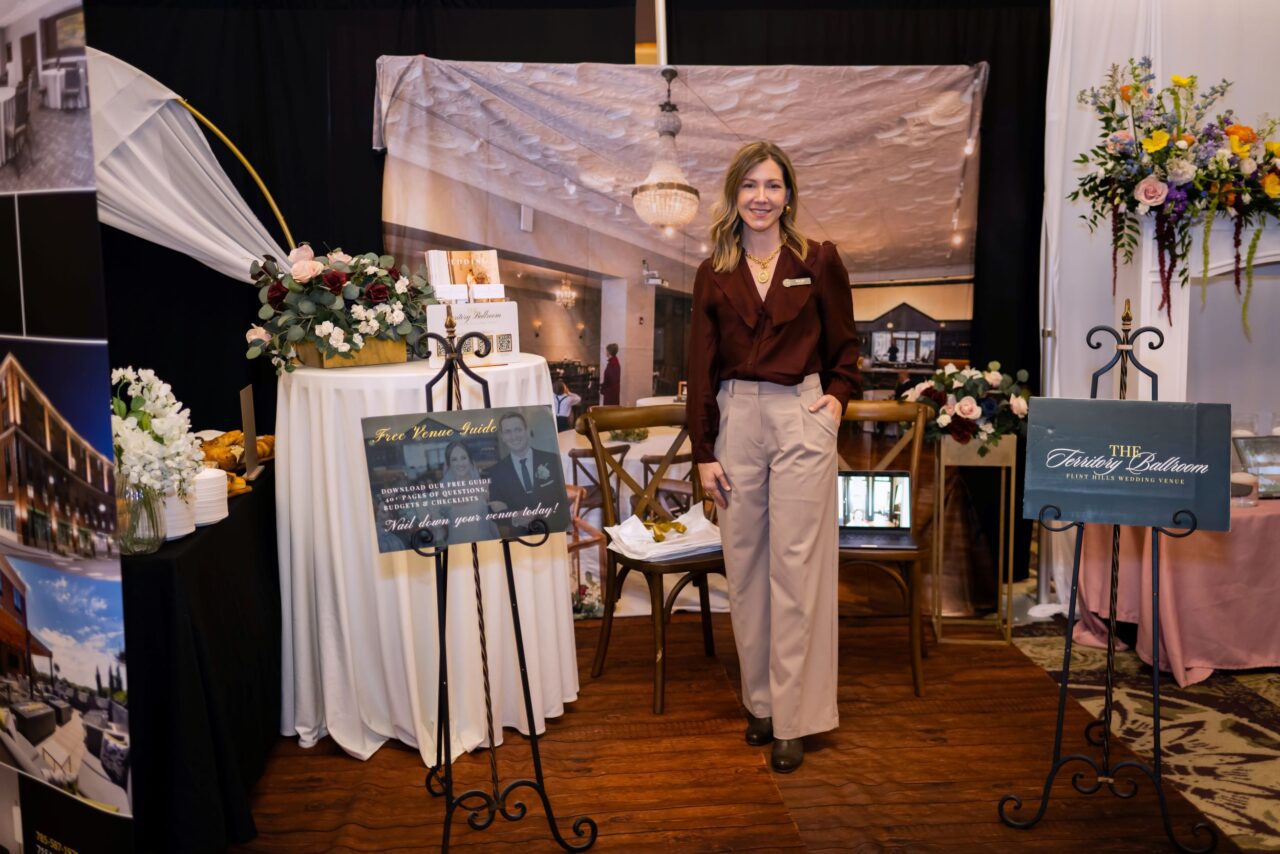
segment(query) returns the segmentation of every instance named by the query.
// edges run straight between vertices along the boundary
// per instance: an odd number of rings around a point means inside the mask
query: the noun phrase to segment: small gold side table
[[[980,445],[976,440],[962,445],[947,435],[939,443],[936,459],[936,482],[937,498],[934,502],[932,581],[932,615],[935,637],[940,642],[971,643],[1011,643],[1012,633],[1013,570],[1013,537],[1016,515],[1017,436],[1005,436],[983,456],[978,453]],[[997,619],[964,617],[946,617],[942,615],[942,572],[945,549],[944,525],[947,493],[946,476],[949,469],[963,467],[1000,467],[1000,510],[997,568],[998,572]],[[944,637],[944,626],[977,626],[997,629],[1001,638]]]

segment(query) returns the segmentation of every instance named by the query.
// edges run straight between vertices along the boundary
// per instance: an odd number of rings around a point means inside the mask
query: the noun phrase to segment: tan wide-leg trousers
[[[732,486],[727,508],[720,511],[732,622],[739,657],[744,705],[756,717],[772,717],[774,736],[784,740],[837,728],[837,586],[838,530],[836,515],[837,425],[829,413],[807,411],[822,393],[818,375],[811,375],[797,387],[736,380],[722,382],[717,398],[721,415],[715,452]]]

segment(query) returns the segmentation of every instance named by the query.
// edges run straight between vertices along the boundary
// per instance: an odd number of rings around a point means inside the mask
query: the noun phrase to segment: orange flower
[[[1234,186],[1232,182],[1228,182],[1224,185],[1220,185],[1216,182],[1211,182],[1208,188],[1209,195],[1219,195],[1221,203],[1228,207],[1234,206],[1236,199],[1236,195]]]
[[[1189,133],[1185,133],[1181,135],[1181,140],[1189,147],[1195,143],[1195,136]]]
[[[1121,86],[1119,91],[1120,97],[1125,103],[1131,103],[1132,91],[1132,86],[1127,84]]]
[[[1241,144],[1249,144],[1257,141],[1258,137],[1256,133],[1252,128],[1242,125],[1234,124],[1226,127],[1225,132],[1227,135],[1238,139]]]

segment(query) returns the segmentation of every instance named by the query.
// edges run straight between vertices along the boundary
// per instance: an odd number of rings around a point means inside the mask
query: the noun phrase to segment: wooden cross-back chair
[[[693,500],[693,482],[696,472],[691,453],[680,453],[670,460],[669,465],[689,464],[689,470],[684,478],[663,477],[656,490],[656,497],[670,511],[674,509],[685,512],[691,507]],[[654,479],[657,469],[666,457],[661,454],[647,454],[640,457],[643,468],[643,485],[646,489]]]
[[[626,486],[634,495],[632,506],[634,514],[643,520],[672,520],[674,514],[658,500],[658,494],[672,464],[679,458],[688,435],[685,407],[679,404],[641,407],[593,407],[577,421],[576,430],[590,439],[599,471],[609,471],[611,476],[598,478],[606,495],[603,506],[604,526],[609,527],[619,524],[613,481]],[[636,560],[609,549],[602,573],[604,613],[592,671],[592,678],[602,676],[610,638],[614,611],[626,576],[633,571],[643,575],[649,589],[653,631],[654,663],[653,709],[655,714],[663,713],[665,674],[665,627],[679,593],[691,583],[698,587],[705,654],[712,657],[715,653],[710,612],[708,574],[724,574],[723,553],[719,551],[667,560]],[[623,462],[607,453],[602,434],[608,431],[660,427],[679,428],[670,446],[657,462],[647,484],[643,486],[621,466]],[[664,579],[671,575],[680,576],[671,590],[664,597]],[[702,496],[698,479],[693,477],[693,501],[700,503]]]
[[[68,66],[63,73],[63,84],[60,109],[68,109],[68,104],[75,108],[80,106],[83,93],[79,68],[73,63]]]
[[[603,569],[606,558],[606,543],[604,534],[581,517],[583,510],[581,503],[588,493],[585,487],[570,484],[566,484],[566,491],[571,503],[571,526],[567,540],[568,551],[574,572],[574,597],[578,596],[581,588],[581,553],[585,550],[598,550],[598,566]]]
[[[15,171],[19,177],[22,173],[19,157],[25,154],[28,168],[32,162],[31,146],[32,140],[27,89],[27,80],[22,80],[16,90],[13,127],[0,130],[5,136],[6,144],[14,164]]]
[[[587,490],[580,503],[580,514],[590,509],[603,507],[604,493],[601,486],[600,468],[586,466],[583,461],[595,460],[595,451],[591,448],[575,448],[567,452],[572,464],[572,481],[574,486],[582,486]],[[605,452],[615,458],[620,469],[630,449],[630,444],[623,443],[606,446]],[[611,495],[614,496],[614,509],[617,510],[616,497],[618,493],[617,476],[610,471],[605,474],[612,483]]]
[[[892,579],[902,594],[909,616],[909,645],[914,692],[919,697],[923,692],[922,659],[924,655],[922,616],[922,577],[926,551],[921,531],[924,515],[918,511],[921,491],[918,479],[928,405],[904,401],[886,400],[882,401],[850,401],[844,414],[844,421],[883,423],[907,423],[911,425],[895,445],[872,466],[877,471],[888,470],[902,452],[906,451],[911,483],[911,519],[915,548],[888,549],[882,548],[842,548],[839,552],[840,565],[871,567],[884,573]]]

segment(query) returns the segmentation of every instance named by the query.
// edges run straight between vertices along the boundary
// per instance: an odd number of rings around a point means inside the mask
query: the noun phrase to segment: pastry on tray
[[[206,466],[218,468],[230,472],[242,469],[244,465],[244,433],[239,430],[233,430],[201,442]],[[255,445],[259,462],[274,458],[275,436],[268,435],[258,437]]]

